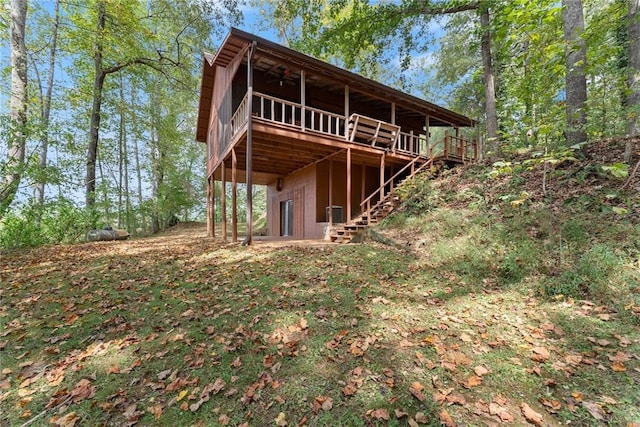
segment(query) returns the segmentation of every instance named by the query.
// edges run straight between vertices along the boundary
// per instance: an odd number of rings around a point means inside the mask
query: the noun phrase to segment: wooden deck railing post
[[[449,144],[450,146],[449,134],[448,130],[445,130],[444,139],[444,157],[447,158],[448,158],[449,152]]]
[[[464,140],[462,142],[462,157],[463,165],[465,162],[466,152],[466,148],[467,142],[468,141]]]
[[[301,69],[300,75],[301,83],[300,81],[301,87],[301,95],[300,93],[301,101],[301,128],[304,133],[306,126],[306,82],[305,71]]]

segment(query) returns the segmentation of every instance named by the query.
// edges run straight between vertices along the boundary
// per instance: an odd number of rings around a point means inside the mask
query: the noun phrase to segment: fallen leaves
[[[274,421],[277,427],[284,427],[288,425],[288,424],[286,420],[286,416],[284,412],[280,412]]]
[[[314,399],[313,406],[312,411],[313,409],[314,414],[317,414],[321,409],[325,411],[329,411],[332,409],[333,405],[333,400],[331,397],[320,395],[322,396],[319,396]]]
[[[477,366],[475,367],[474,368],[474,372],[478,377],[482,377],[489,374],[490,372],[490,370],[483,366]]]
[[[599,421],[606,421],[606,417],[602,408],[599,404],[593,402],[589,402],[585,401],[586,402],[582,402],[582,406],[590,413],[592,417]]]
[[[71,398],[74,403],[78,403],[82,400],[91,398],[95,395],[96,389],[88,379],[82,379],[73,388],[70,393]]]
[[[490,415],[496,416],[503,422],[514,422],[514,417],[505,406],[501,406],[507,402],[503,402],[497,403],[499,402],[495,400],[491,402],[490,401],[488,409]]]
[[[467,389],[470,389],[479,385],[482,384],[482,378],[478,376],[474,375],[475,376],[470,376],[466,381],[462,382],[463,387]]]
[[[425,394],[423,393],[424,387],[421,383],[417,382],[413,382],[409,388],[410,393],[421,402],[425,402],[426,398]]]
[[[80,419],[76,412],[72,411],[62,416],[55,416],[50,419],[50,423],[57,426],[62,427],[74,427],[79,420]]]
[[[440,412],[439,416],[440,422],[441,424],[446,426],[447,427],[453,427],[457,426],[453,419],[448,412],[444,409]]]
[[[579,337],[571,322],[538,310],[543,303],[530,310],[488,287],[460,298],[451,282],[450,296],[442,297],[443,290],[385,279],[389,289],[379,288],[380,272],[349,271],[352,288],[333,275],[327,280],[328,267],[320,256],[302,270],[286,271],[268,266],[281,255],[248,257],[246,252],[235,254],[235,261],[222,265],[207,255],[208,264],[193,266],[204,251],[179,260],[180,268],[157,281],[152,293],[141,277],[119,278],[108,293],[91,277],[81,282],[90,288],[50,317],[40,318],[1,313],[12,332],[0,331],[0,349],[16,360],[0,373],[0,410],[11,405],[16,425],[46,405],[52,424],[75,427],[99,413],[106,424],[131,425],[166,424],[183,414],[200,426],[207,422],[222,425],[319,425],[324,420],[342,421],[343,414],[354,414],[372,424],[429,425],[522,424],[550,425],[566,413],[578,411],[595,423],[617,422],[629,409],[629,399],[614,388],[603,388],[599,396],[576,380],[586,371],[595,379],[600,372],[619,380],[638,374],[638,336],[630,329],[611,335],[617,316]],[[23,296],[25,310],[31,305],[56,303],[43,294],[39,299]],[[524,382],[531,389],[518,388],[514,380],[527,372],[534,374]],[[92,308],[99,320],[93,325],[82,311]],[[111,381],[120,387],[104,397],[104,384]],[[313,270],[313,263],[324,264],[323,271]],[[114,268],[112,260],[106,260],[105,271]],[[518,401],[501,398],[500,394],[519,397]],[[29,321],[41,328],[33,335]],[[581,386],[583,394],[568,395]],[[523,298],[529,308],[534,298]],[[597,319],[595,305],[589,312]],[[151,304],[156,314],[144,309]],[[566,327],[566,333],[551,321]],[[185,273],[176,281],[175,272]],[[143,311],[150,317],[141,321]],[[291,262],[307,262],[294,257]]]
[[[522,414],[527,421],[537,426],[543,426],[543,418],[541,414],[533,410],[528,404],[523,402],[520,407]]]
[[[367,414],[378,420],[388,421],[390,420],[390,416],[388,410],[383,408],[377,408],[379,409],[372,410],[367,412]]]
[[[544,347],[538,346],[540,347],[535,347],[531,349],[533,353],[531,357],[532,360],[538,362],[544,362],[548,360],[550,356],[550,352]]]

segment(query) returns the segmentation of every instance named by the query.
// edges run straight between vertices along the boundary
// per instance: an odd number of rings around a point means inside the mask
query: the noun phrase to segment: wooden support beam
[[[426,114],[425,121],[425,130],[426,148],[425,146],[426,153],[430,153],[430,116]]]
[[[208,209],[207,224],[208,236],[215,237],[215,177],[215,170],[208,179],[207,183],[208,193],[208,197],[207,203]]]
[[[254,40],[251,47],[248,51],[247,66],[247,112],[248,116],[247,121],[246,160],[246,185],[247,189],[246,206],[246,234],[245,243],[249,246],[252,242],[253,208],[252,185],[253,174],[252,151],[253,136],[252,135],[253,121],[252,117],[253,103],[253,57],[258,43]]]
[[[216,217],[216,196],[215,179],[215,175],[212,175],[211,180],[212,178],[212,201],[213,205],[212,220],[212,237],[215,237]]]
[[[346,220],[347,224],[351,224],[351,210],[352,206],[351,199],[352,184],[351,173],[351,148],[347,148],[347,153],[346,178],[347,203],[346,208]]]
[[[222,184],[221,205],[221,228],[222,240],[225,241],[227,240],[227,217],[226,212],[227,214],[226,207],[226,168],[224,160],[221,164],[221,180]]]
[[[301,109],[301,128],[304,133],[306,126],[306,80],[305,71],[301,69],[300,74],[301,83],[300,81],[301,91],[300,97]]]
[[[391,103],[391,124],[396,124],[396,105],[395,103]]]
[[[449,134],[448,130],[445,130],[444,139],[444,157],[445,159],[448,158],[449,152],[449,147],[450,143],[449,139]]]
[[[385,182],[385,161],[386,153],[383,152],[381,156],[380,165],[380,201],[384,200],[385,194],[384,184]]]
[[[347,121],[350,115],[350,101],[349,103],[350,95],[349,97],[350,90],[348,85],[345,85],[344,94],[344,113],[345,121]]]
[[[329,216],[329,227],[331,228],[333,225],[333,168],[333,159],[331,158],[330,157],[329,162],[328,193]]]
[[[232,242],[237,242],[238,238],[237,208],[237,158],[235,148],[232,151]]]
[[[366,165],[362,163],[361,170],[361,195],[360,202],[362,202],[366,197]]]

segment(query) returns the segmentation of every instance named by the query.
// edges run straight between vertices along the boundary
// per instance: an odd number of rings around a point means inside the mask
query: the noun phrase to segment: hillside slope
[[[380,230],[396,245],[368,242],[356,245],[266,246],[243,247],[209,240],[202,227],[182,226],[160,236],[138,240],[47,247],[3,255],[0,267],[0,358],[0,425],[190,425],[309,426],[432,425],[596,425],[637,426],[640,421],[640,276],[637,177],[623,191],[624,180],[612,178],[587,162],[558,163],[548,174],[546,199],[540,190],[541,168],[489,178],[487,167],[474,166],[446,172],[436,179],[416,180],[400,212],[387,219]]]

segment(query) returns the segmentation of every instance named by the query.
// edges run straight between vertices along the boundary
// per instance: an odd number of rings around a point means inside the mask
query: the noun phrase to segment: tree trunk
[[[124,160],[124,185],[125,207],[125,222],[126,228],[131,234],[133,230],[131,222],[131,200],[129,192],[129,174],[128,143],[126,124],[126,111],[124,107],[126,101],[123,92],[121,92],[121,100],[123,107],[123,113],[122,127],[123,141],[122,152]]]
[[[55,0],[54,13],[53,34],[52,34],[47,82],[47,91],[42,103],[42,120],[43,132],[41,140],[41,152],[39,162],[40,173],[37,185],[37,201],[40,206],[44,205],[44,200],[46,180],[46,176],[45,172],[47,163],[49,136],[50,110],[54,80],[56,58],[57,40],[59,21],[59,0]]]
[[[151,139],[150,150],[152,177],[152,232],[154,234],[158,233],[161,229],[160,218],[160,209],[159,204],[160,200],[160,188],[162,184],[162,171],[160,164],[159,138],[157,124],[157,112],[152,99],[149,111],[151,115],[151,129],[150,133]]]
[[[138,139],[136,138],[133,145],[137,184],[138,213],[141,217],[141,220],[143,233],[147,233],[147,228],[146,215],[142,209],[144,200],[142,193],[142,175],[141,170],[139,150],[138,143]]]
[[[494,161],[499,157],[500,149],[500,144],[498,136],[498,126],[495,87],[495,78],[492,65],[491,48],[491,36],[489,24],[490,20],[488,7],[484,6],[480,12],[480,19],[482,30],[481,50],[482,56],[485,93],[485,107],[489,155],[489,159]]]
[[[587,92],[585,68],[586,64],[586,45],[582,34],[584,30],[584,21],[582,0],[562,0],[562,13],[564,37],[566,46],[566,104],[567,126],[566,140],[569,146],[587,141],[586,128],[586,110]]]
[[[141,168],[139,146],[138,147],[139,140],[139,136],[134,133],[133,144],[134,165],[136,174],[137,188],[137,194],[138,208],[137,215],[134,215],[133,219],[134,229],[138,230],[138,216],[140,216],[141,221],[142,234],[148,233],[147,227],[146,214],[143,210],[143,200],[144,202],[142,191],[142,173]],[[130,94],[130,106],[139,105],[135,95],[138,88],[132,84],[129,92]],[[136,120],[134,115],[132,120]]]
[[[124,136],[125,128],[124,105],[124,98],[123,79],[121,74],[120,76],[120,106],[119,110],[120,116],[120,121],[118,137],[118,213],[117,218],[118,224],[118,228],[123,228],[123,195],[124,165],[124,142],[125,134]]]
[[[97,5],[98,11],[97,40],[94,49],[94,71],[93,100],[90,121],[89,141],[88,145],[86,167],[86,206],[88,210],[93,209],[96,199],[95,195],[96,181],[96,163],[98,146],[102,92],[106,75],[103,68],[103,46],[101,38],[105,28],[105,4],[100,0]],[[90,225],[95,227],[95,224]]]
[[[627,100],[627,105],[630,110],[628,125],[628,133],[631,137],[640,135],[640,0],[628,0],[628,34],[629,38],[628,42],[628,76],[627,81],[629,90],[629,94]],[[625,149],[625,161],[630,163],[633,152],[634,144],[631,140],[627,142]]]
[[[0,218],[4,215],[13,201],[18,190],[25,157],[27,113],[27,56],[25,42],[25,27],[27,11],[27,0],[11,0],[11,20],[10,24],[11,36],[11,80],[10,117],[10,127],[6,167],[8,172],[5,177],[3,186],[0,192]]]

